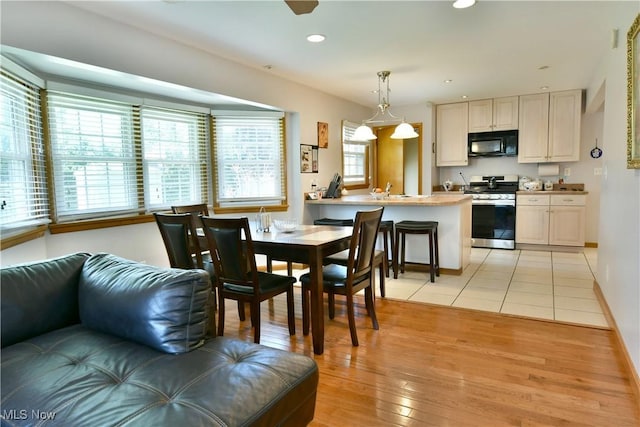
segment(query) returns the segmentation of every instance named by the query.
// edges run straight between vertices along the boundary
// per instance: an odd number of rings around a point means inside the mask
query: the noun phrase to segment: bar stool
[[[393,255],[394,245],[394,220],[385,220],[381,222],[379,228],[379,232],[382,233],[383,240],[383,244],[384,252],[386,256],[384,265],[386,277],[389,277],[389,272],[390,266],[394,266],[394,259]]]
[[[389,265],[387,260],[389,251],[387,240],[387,232],[391,233],[391,244],[393,248],[393,221],[382,221],[379,227],[379,231],[382,233],[383,223],[391,223],[391,230],[388,229],[389,225],[386,225],[385,232],[384,251],[375,250],[374,255],[373,267],[378,266],[379,270],[380,290],[381,298],[386,296],[384,276],[389,277]],[[328,264],[347,265],[348,259],[348,254],[349,250],[348,249],[332,255],[324,259],[323,264],[328,265]],[[354,223],[352,219],[342,219],[322,218],[320,219],[314,220],[314,225],[352,226]]]
[[[429,259],[430,279],[431,283],[435,282],[435,276],[440,276],[439,260],[438,237],[438,222],[434,221],[399,221],[395,226],[394,277],[396,280],[398,276],[399,266],[402,273],[404,273],[405,267],[405,244],[406,234],[428,234],[429,238]],[[401,245],[401,252],[398,251]]]

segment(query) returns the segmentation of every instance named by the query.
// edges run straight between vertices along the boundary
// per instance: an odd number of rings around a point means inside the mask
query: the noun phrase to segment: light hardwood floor
[[[335,320],[325,319],[325,353],[319,356],[313,355],[310,337],[302,336],[299,289],[296,289],[296,336],[290,337],[287,329],[285,299],[280,297],[262,304],[262,344],[308,355],[315,359],[321,369],[315,417],[312,426],[524,426],[640,426],[640,409],[613,332],[607,329],[586,327],[458,308],[378,298],[375,305],[381,329],[374,331],[364,308],[364,300],[358,296],[357,321],[360,347],[351,347],[344,303],[338,297]],[[227,302],[225,336],[252,341],[250,321],[239,322],[234,302]]]

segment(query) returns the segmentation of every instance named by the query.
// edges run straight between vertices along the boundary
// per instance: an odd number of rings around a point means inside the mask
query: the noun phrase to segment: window
[[[164,208],[172,205],[201,203],[207,200],[208,189],[207,168],[207,135],[206,130],[207,120],[206,115],[153,108],[142,108],[143,146],[145,178],[145,195],[146,205],[150,208]]]
[[[286,204],[286,185],[284,127],[284,119],[282,113],[267,114],[253,113],[249,115],[215,115],[213,123],[213,169],[215,192],[215,206],[225,208],[254,206],[270,206]]]
[[[48,222],[49,214],[46,186],[45,159],[42,136],[39,88],[17,75],[3,68],[0,75],[0,229],[3,234]]]
[[[207,153],[206,114],[136,105],[128,103],[55,92],[48,92],[48,115],[50,127],[56,213],[56,222],[62,222],[92,218],[99,218],[165,209],[175,204],[206,203],[208,193],[207,176]]]
[[[50,92],[48,98],[48,115],[50,128],[57,221],[108,216],[136,212],[143,207],[138,203],[137,183],[138,185],[137,164],[140,153],[134,141],[135,130],[133,120],[134,108],[127,104]]]
[[[365,188],[369,187],[369,153],[370,141],[355,141],[351,139],[359,125],[355,123],[344,120],[342,124],[343,171],[343,180],[346,188]]]

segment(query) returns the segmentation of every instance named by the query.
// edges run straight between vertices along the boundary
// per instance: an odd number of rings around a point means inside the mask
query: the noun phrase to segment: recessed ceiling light
[[[326,37],[324,35],[320,34],[312,34],[307,36],[307,41],[314,43],[319,43],[325,40]]]
[[[476,1],[474,0],[457,0],[453,3],[453,7],[456,8],[461,9],[470,7],[474,5]]]
[[[444,83],[450,83],[454,80],[448,79],[444,80]]]
[[[545,90],[549,89],[549,86],[544,85],[540,87],[541,90]]]
[[[462,95],[461,97],[462,99],[466,99],[469,97],[466,95]]]

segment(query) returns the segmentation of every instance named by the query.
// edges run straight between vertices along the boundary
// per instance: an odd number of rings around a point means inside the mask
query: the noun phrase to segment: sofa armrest
[[[77,253],[53,259],[7,267],[0,270],[1,293],[0,323],[1,327],[1,346],[3,347],[64,327],[78,323],[79,319],[78,306],[78,282],[83,264],[90,255],[86,253]]]

